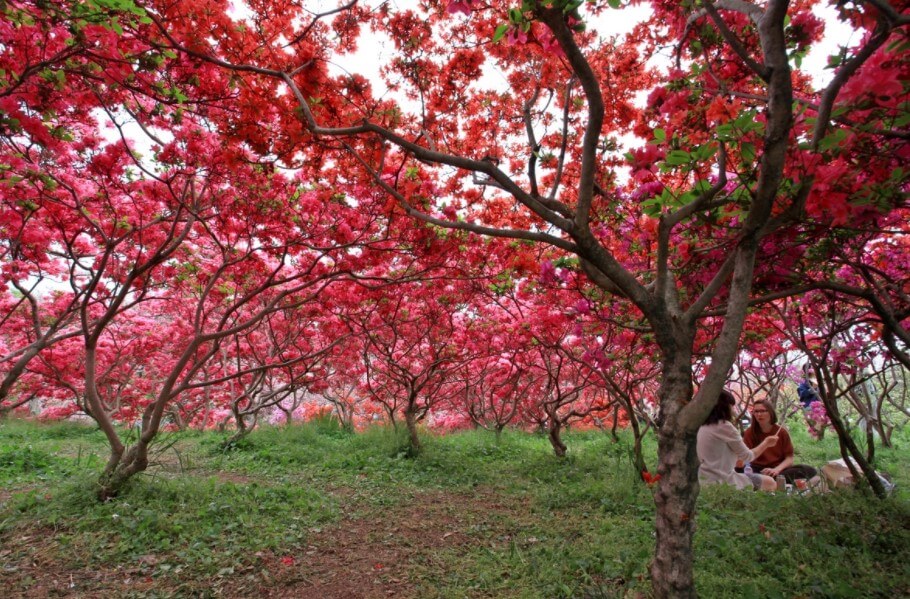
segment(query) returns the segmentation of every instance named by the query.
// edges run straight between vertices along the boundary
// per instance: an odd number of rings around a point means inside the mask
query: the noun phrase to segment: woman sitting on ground
[[[752,462],[778,441],[776,435],[767,435],[753,450],[746,446],[732,422],[735,399],[729,391],[722,390],[716,404],[697,434],[697,452],[700,462],[699,479],[702,484],[723,483],[735,486],[739,489],[750,488],[772,491],[776,488],[775,479],[759,473],[740,474],[733,471],[737,461]]]
[[[809,480],[818,473],[815,469],[807,465],[794,465],[794,448],[788,431],[779,425],[775,409],[771,403],[765,400],[755,402],[752,412],[752,422],[749,428],[744,433],[743,441],[747,447],[754,448],[760,445],[762,441],[772,435],[777,437],[778,441],[775,445],[751,461],[753,470],[771,477],[784,476],[787,482],[793,484],[795,479],[804,479]]]

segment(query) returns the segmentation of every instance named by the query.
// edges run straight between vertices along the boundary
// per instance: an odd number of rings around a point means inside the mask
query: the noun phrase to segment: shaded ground
[[[454,560],[436,558],[441,552],[463,554],[473,544],[497,544],[510,541],[514,532],[507,529],[516,513],[529,513],[511,499],[507,502],[489,489],[478,489],[473,493],[422,492],[403,495],[400,502],[382,506],[370,505],[355,489],[343,488],[333,490],[345,514],[339,522],[313,531],[304,550],[286,553],[258,552],[247,561],[208,580],[178,582],[172,578],[155,578],[157,556],[142,556],[136,563],[84,568],[64,564],[58,556],[66,536],[51,528],[6,536],[0,554],[0,597],[163,597],[172,596],[213,597],[311,597],[325,599],[357,599],[418,596],[420,586],[453,574],[445,570]]]
[[[276,586],[269,590],[269,597],[308,596],[330,599],[414,596],[415,575],[431,573],[434,577],[445,576],[446,560],[437,560],[436,555],[442,551],[463,551],[473,542],[484,542],[494,521],[507,511],[489,491],[469,496],[437,492],[413,495],[399,504],[384,508],[381,514],[369,514],[323,530],[314,536],[304,556],[285,571],[280,581],[284,586]]]

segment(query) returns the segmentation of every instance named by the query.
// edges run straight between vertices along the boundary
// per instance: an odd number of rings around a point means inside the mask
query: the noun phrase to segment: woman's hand
[[[775,478],[779,475],[781,470],[778,466],[774,468],[766,468],[761,471],[762,474]]]

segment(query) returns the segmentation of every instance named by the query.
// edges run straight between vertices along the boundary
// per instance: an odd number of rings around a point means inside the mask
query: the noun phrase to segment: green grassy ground
[[[627,438],[614,444],[606,434],[569,433],[569,458],[557,460],[543,436],[507,432],[499,442],[482,431],[426,437],[425,452],[416,458],[406,458],[405,440],[382,428],[351,435],[324,421],[293,428],[259,430],[226,453],[220,448],[223,437],[211,432],[164,436],[152,467],[118,499],[101,505],[92,498],[91,483],[106,458],[103,436],[91,428],[73,424],[37,424],[10,419],[0,429],[0,596],[40,596],[50,594],[125,596],[301,596],[323,584],[321,596],[508,597],[632,597],[649,595],[648,565],[653,547],[653,506],[649,489],[635,480]],[[892,450],[879,449],[880,467],[893,475],[899,490],[884,502],[851,491],[806,498],[765,495],[718,487],[704,488],[699,501],[695,578],[704,597],[893,597],[910,595],[910,478],[906,467],[910,444],[906,430]],[[815,464],[839,457],[835,438],[818,443],[793,429],[798,461]],[[68,591],[57,588],[69,572]],[[653,462],[653,443],[646,448]]]

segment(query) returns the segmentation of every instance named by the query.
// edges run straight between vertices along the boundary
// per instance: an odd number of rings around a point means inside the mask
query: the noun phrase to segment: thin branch
[[[430,224],[444,228],[466,231],[483,235],[505,238],[521,239],[546,243],[570,252],[578,252],[577,246],[571,242],[545,233],[514,229],[500,229],[472,223],[436,218],[413,207],[403,195],[380,176],[376,171],[372,169],[353,147],[343,142],[345,147],[370,175],[376,184],[396,199],[408,215]]]
[[[303,40],[309,33],[318,21],[323,18],[329,16],[351,9],[356,5],[358,0],[351,0],[350,2],[335,9],[314,15],[313,19],[303,31],[286,45],[285,47],[293,45]]]
[[[763,80],[767,82],[770,76],[770,68],[766,65],[762,65],[752,58],[742,42],[729,28],[717,10],[717,7],[709,1],[705,0],[704,3],[705,10],[718,29],[722,36],[727,42],[736,54],[743,60],[745,64]],[[757,23],[762,19],[759,19],[755,21]]]
[[[877,49],[883,45],[890,35],[892,29],[890,24],[884,19],[880,19],[869,42],[840,68],[821,96],[816,123],[812,136],[811,145],[812,149],[817,151],[820,143],[826,132],[834,103],[842,87],[850,78],[874,53]]]

